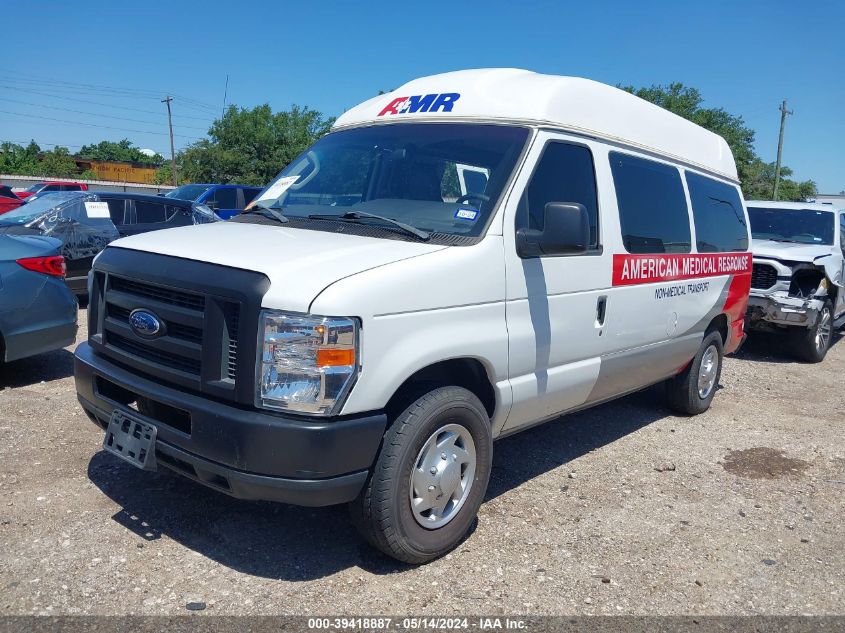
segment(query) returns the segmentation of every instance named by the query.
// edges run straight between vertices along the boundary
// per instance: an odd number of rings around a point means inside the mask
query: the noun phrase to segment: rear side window
[[[736,187],[687,171],[685,175],[690,196],[696,230],[697,250],[702,253],[748,251],[748,230],[740,196]]]
[[[256,189],[244,188],[243,191],[244,205],[249,204],[257,195],[260,191],[260,189]]]
[[[126,208],[125,200],[121,199],[108,199],[106,201],[112,222],[116,225],[128,224],[125,221],[125,206]]]
[[[590,223],[590,249],[598,248],[598,209],[593,159],[590,150],[583,146],[559,142],[550,142],[546,146],[522,198],[517,218],[517,228],[543,229],[546,204],[551,202],[570,203],[580,203],[586,208]]]
[[[157,202],[135,201],[136,219],[138,224],[159,223],[164,223],[167,219],[165,205]]]
[[[615,186],[624,246],[629,253],[688,253],[691,249],[691,235],[687,205],[679,170],[671,166],[626,154],[611,152],[609,156]]]
[[[214,198],[217,207],[221,209],[236,209],[238,205],[237,200],[237,188],[220,188],[214,194]]]

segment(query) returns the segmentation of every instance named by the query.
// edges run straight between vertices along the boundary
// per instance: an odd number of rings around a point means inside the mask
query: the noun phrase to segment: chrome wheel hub
[[[824,309],[819,316],[819,322],[816,330],[815,343],[818,351],[821,352],[826,348],[830,339],[831,331],[831,317],[829,310]]]
[[[424,444],[417,457],[410,478],[410,503],[413,515],[418,524],[428,529],[436,529],[446,524],[456,516],[467,499],[473,483],[476,466],[476,456],[475,445],[470,432],[463,426],[456,424],[449,424],[442,427],[432,434]]]
[[[719,358],[718,350],[714,345],[710,345],[705,351],[702,357],[698,379],[698,394],[701,399],[707,399],[715,387],[718,372]]]

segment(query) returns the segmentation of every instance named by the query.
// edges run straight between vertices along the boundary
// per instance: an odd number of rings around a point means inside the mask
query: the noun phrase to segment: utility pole
[[[227,73],[224,91],[223,108],[221,115],[221,121],[225,115],[227,97],[228,87],[229,76]]]
[[[781,166],[782,150],[784,135],[785,122],[787,116],[793,114],[793,111],[787,109],[787,101],[785,98],[779,108],[781,115],[779,139],[777,154],[776,170],[773,194],[773,200],[778,201],[778,191]]]
[[[178,185],[177,169],[176,164],[172,122],[171,107],[172,97],[168,95],[162,102],[166,103],[168,114],[169,132],[170,136],[172,180],[174,186]]]

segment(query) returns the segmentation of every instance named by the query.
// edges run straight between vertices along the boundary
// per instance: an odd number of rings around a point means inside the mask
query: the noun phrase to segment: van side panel
[[[503,227],[508,278],[508,328],[510,340],[510,377],[513,390],[513,407],[503,430],[509,432],[565,412],[620,396],[682,372],[696,353],[707,327],[720,314],[728,314],[730,329],[725,351],[733,351],[742,339],[742,320],[751,268],[750,254],[741,252],[697,253],[695,228],[683,173],[673,163],[616,146],[572,137],[571,142],[588,145],[594,158],[599,204],[599,228],[601,252],[576,256],[522,259],[516,254],[514,220],[520,211],[518,200],[530,177],[522,173],[507,204]],[[636,156],[638,160],[654,161],[663,172],[673,174],[674,208],[684,218],[675,231],[684,233],[683,223],[689,224],[689,253],[648,253],[660,247],[646,232],[633,246],[646,252],[630,255],[624,245],[616,186],[610,164],[611,151]],[[526,164],[540,159],[542,143],[552,140],[568,140],[565,134],[540,132]],[[604,320],[600,323],[600,299],[604,298]]]
[[[585,404],[599,377],[602,356],[618,350],[619,341],[609,334],[626,309],[612,294],[612,253],[619,249],[619,223],[616,214],[605,146],[587,139],[546,131],[540,131],[504,209],[505,256],[507,275],[507,316],[509,340],[510,379],[513,390],[513,407],[503,430],[508,432]],[[530,183],[537,164],[549,143],[568,143],[589,148],[593,160],[598,208],[598,232],[600,248],[586,255],[521,259],[514,250],[517,213],[523,213],[520,198]],[[599,319],[600,306],[605,303],[604,320]],[[581,202],[577,200],[555,200],[559,202]]]

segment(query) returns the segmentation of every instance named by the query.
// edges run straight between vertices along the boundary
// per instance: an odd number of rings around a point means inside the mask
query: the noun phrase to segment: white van
[[[230,222],[162,231],[115,241],[97,258],[90,281],[89,340],[76,350],[76,383],[81,406],[106,431],[104,448],[144,469],[164,466],[232,496],[315,506],[351,502],[353,520],[370,543],[392,556],[411,563],[428,561],[452,549],[468,531],[486,494],[495,439],[663,381],[673,408],[688,415],[706,411],[717,389],[723,355],[740,346],[751,273],[748,222],[731,153],[723,138],[627,93],[586,79],[548,76],[511,68],[456,72],[419,79],[348,110],[328,133],[282,171],[245,212]]]

